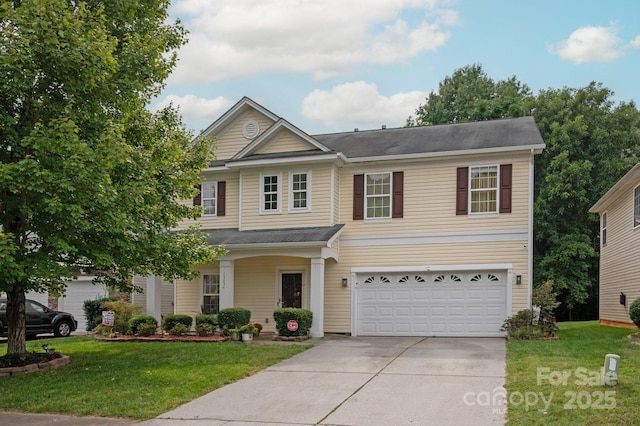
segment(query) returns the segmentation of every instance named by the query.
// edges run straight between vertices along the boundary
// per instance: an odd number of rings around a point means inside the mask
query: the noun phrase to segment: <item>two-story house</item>
[[[274,331],[272,311],[279,307],[301,307],[313,311],[312,336],[334,333],[376,336],[504,336],[500,329],[506,317],[530,306],[532,265],[532,206],[534,158],[545,146],[532,117],[436,126],[373,130],[317,135],[310,135],[245,96],[202,133],[216,138],[216,159],[203,171],[200,195],[190,202],[203,207],[202,218],[182,225],[199,225],[212,245],[224,244],[229,253],[212,264],[197,267],[203,275],[193,281],[175,281],[175,312],[193,315],[235,306],[252,310],[252,320],[263,324],[266,331]],[[147,286],[155,286],[152,298],[159,307],[161,280],[150,279]]]
[[[637,276],[640,272],[640,163],[637,164],[591,207],[590,212],[600,214],[600,257],[599,280],[599,319],[602,324],[635,328],[629,314],[629,305],[640,297],[640,288]]]

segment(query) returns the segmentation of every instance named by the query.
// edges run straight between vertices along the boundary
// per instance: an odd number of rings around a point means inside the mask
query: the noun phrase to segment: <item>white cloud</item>
[[[620,57],[624,54],[624,50],[621,46],[621,41],[618,37],[614,26],[607,27],[597,26],[585,26],[574,31],[568,38],[548,47],[548,51],[559,56],[563,59],[580,64],[584,63],[603,62],[610,62]]]
[[[209,99],[199,98],[193,95],[178,96],[174,95],[169,95],[164,98],[159,100],[152,106],[151,110],[156,111],[171,104],[179,108],[180,113],[183,119],[186,123],[193,122],[199,122],[204,120],[212,122],[229,109],[235,102],[220,96],[213,99]]]
[[[267,2],[263,0],[215,0],[181,0],[174,3],[171,10],[172,17],[180,17],[189,32],[189,43],[179,51],[179,64],[170,78],[172,82],[208,83],[234,77],[242,77],[270,72],[311,73],[317,79],[335,75],[350,65],[359,63],[381,64],[405,60],[426,51],[433,51],[443,46],[451,36],[445,27],[457,24],[458,17],[455,11],[442,9],[438,4],[444,0],[371,0],[364,3],[340,0],[271,0]],[[423,11],[422,18],[416,23],[408,23],[400,14],[408,9]]]
[[[635,48],[640,48],[640,35],[637,35],[630,43],[630,47]]]
[[[399,127],[404,125],[406,120],[425,99],[427,92],[415,91],[400,93],[387,97],[380,94],[376,85],[362,81],[335,85],[330,91],[322,90],[314,90],[303,99],[302,114],[307,118],[318,121],[327,126],[346,125],[367,128],[376,128],[384,124],[390,127]]]

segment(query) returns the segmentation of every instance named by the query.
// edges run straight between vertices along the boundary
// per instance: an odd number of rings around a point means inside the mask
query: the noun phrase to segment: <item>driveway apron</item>
[[[492,338],[354,337],[330,336],[320,339],[313,339],[314,347],[251,376],[221,388],[141,424],[151,426],[163,426],[171,424],[194,425],[358,425],[368,426],[383,425],[504,425],[504,389],[506,345],[504,339]]]

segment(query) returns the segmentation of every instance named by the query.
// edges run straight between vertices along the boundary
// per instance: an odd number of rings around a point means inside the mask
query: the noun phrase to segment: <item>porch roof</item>
[[[264,229],[241,231],[236,228],[224,229],[202,230],[207,236],[207,242],[212,245],[224,245],[230,248],[236,247],[283,246],[306,246],[310,245],[317,246],[328,246],[334,238],[338,236],[344,226],[343,224],[332,225],[334,226],[320,227],[287,228],[271,229]]]

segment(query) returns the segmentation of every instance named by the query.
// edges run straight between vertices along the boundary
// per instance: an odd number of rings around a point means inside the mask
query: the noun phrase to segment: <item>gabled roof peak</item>
[[[253,109],[260,113],[272,121],[276,121],[280,119],[280,117],[248,97],[246,95],[220,117],[204,130],[201,132],[200,136],[208,136],[217,133],[219,129],[235,119],[249,109]]]

